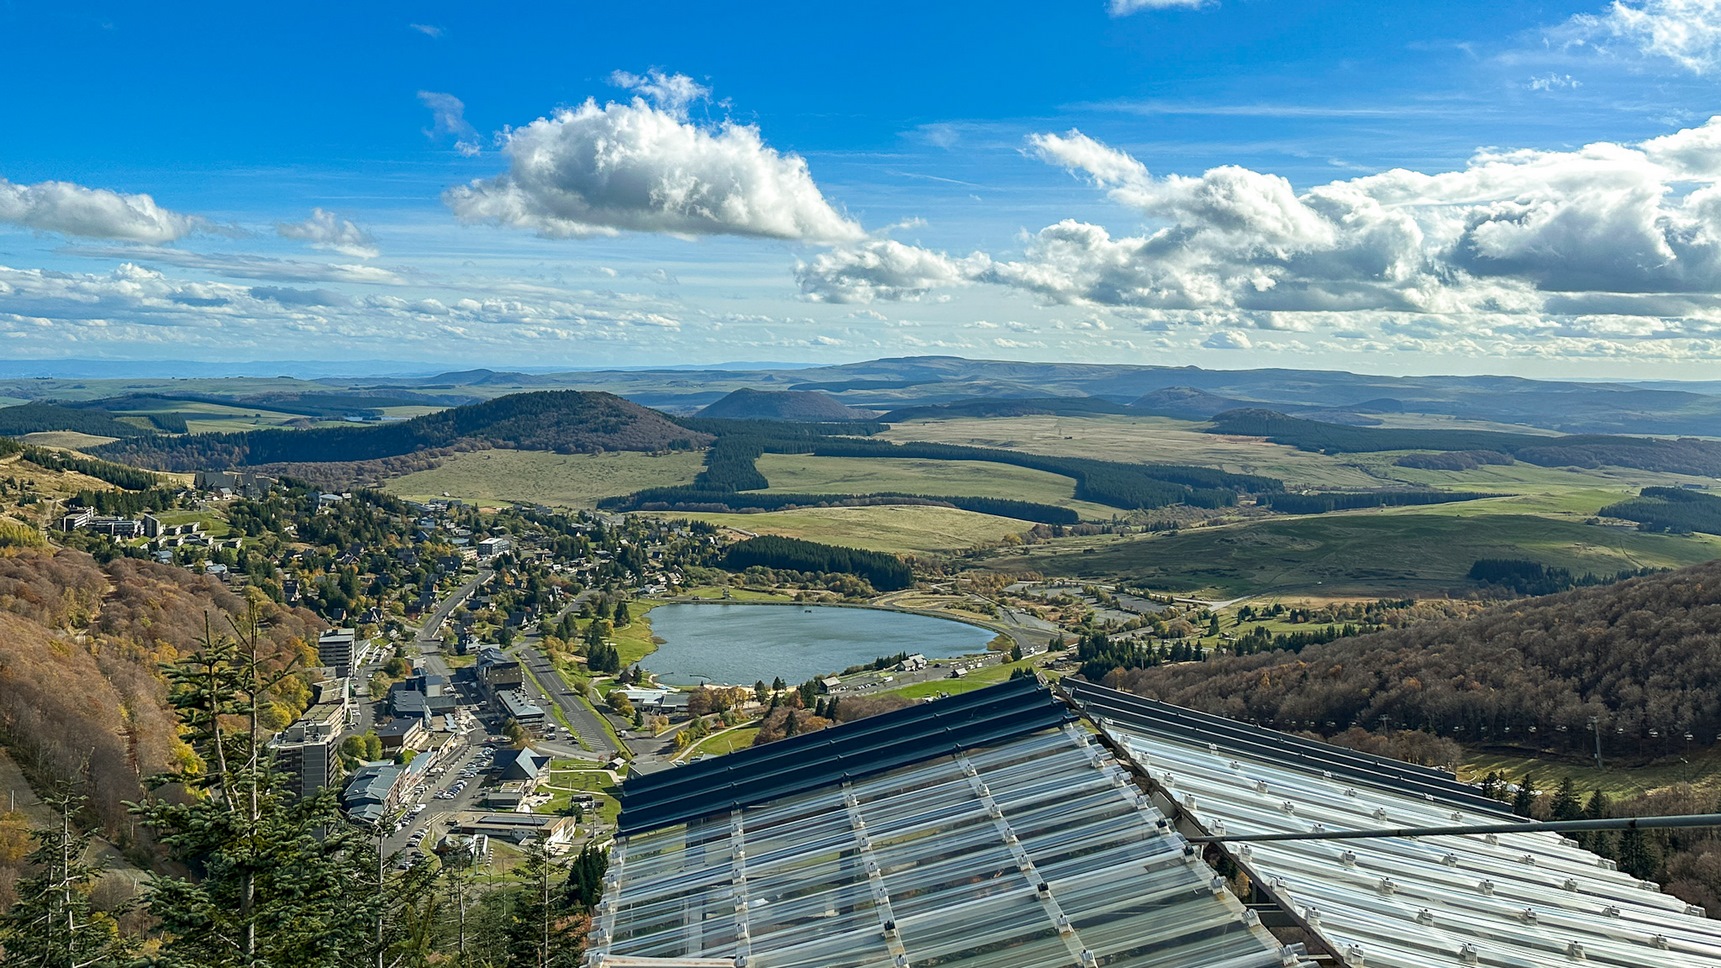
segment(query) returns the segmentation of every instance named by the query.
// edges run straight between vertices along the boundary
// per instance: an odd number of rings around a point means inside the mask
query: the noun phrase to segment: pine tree
[[[216,636],[207,629],[200,650],[168,670],[171,702],[178,711],[183,737],[197,759],[153,780],[154,788],[178,787],[186,796],[153,796],[133,808],[190,876],[155,878],[146,902],[164,939],[157,963],[165,968],[344,968],[376,960],[381,896],[352,889],[371,880],[372,852],[364,837],[341,818],[332,787],[306,798],[293,797],[266,750],[257,717],[271,690],[289,673],[269,671],[261,654],[259,620],[254,610],[233,636]]]
[[[1550,813],[1552,819],[1557,821],[1579,820],[1583,814],[1583,806],[1577,794],[1574,781],[1568,776],[1562,780],[1561,784],[1552,801]]]
[[[1515,794],[1512,805],[1512,812],[1518,816],[1530,817],[1536,797],[1533,778],[1530,774],[1525,774]]]
[[[522,968],[574,968],[582,962],[583,938],[565,886],[556,884],[560,872],[542,839],[532,839],[523,844],[524,861],[521,872],[525,885],[517,896],[508,925],[510,964]]]
[[[119,968],[129,951],[110,913],[94,911],[89,895],[101,870],[83,860],[92,836],[74,829],[72,818],[86,801],[82,795],[65,790],[45,801],[57,813],[55,822],[30,834],[36,846],[25,859],[36,872],[16,884],[17,902],[0,917],[0,948],[6,965],[21,968]]]
[[[1653,877],[1660,863],[1658,852],[1640,828],[1626,828],[1619,836],[1617,862],[1620,869],[1641,880],[1647,880]]]

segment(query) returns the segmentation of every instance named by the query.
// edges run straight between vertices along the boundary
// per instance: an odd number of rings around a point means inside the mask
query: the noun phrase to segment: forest
[[[1501,452],[1524,462],[1547,467],[1595,467],[1609,465],[1669,473],[1721,477],[1721,442],[1689,438],[1672,439],[1602,435],[1547,436],[1461,429],[1413,429],[1346,426],[1293,417],[1273,411],[1252,408],[1225,412],[1215,417],[1208,433],[1263,437],[1271,441],[1311,452],[1350,453],[1408,450],[1465,452],[1473,456],[1478,452]]]
[[[391,423],[294,431],[273,430],[122,440],[91,450],[94,455],[127,463],[177,471],[296,462],[363,461],[395,457],[430,449],[504,447],[570,454],[619,450],[652,451],[698,448],[711,438],[671,423],[665,416],[610,394],[567,390],[521,393]]]
[[[0,558],[0,719],[0,740],[39,790],[84,774],[88,802],[85,820],[120,848],[147,853],[154,848],[138,838],[125,804],[142,797],[144,778],[169,768],[182,753],[159,666],[187,652],[204,633],[205,615],[218,632],[245,613],[252,602],[213,579],[181,569],[121,557],[103,566],[81,551],[22,550]],[[271,661],[279,666],[304,657],[322,623],[306,612],[259,603],[269,628],[264,637]],[[299,713],[309,700],[308,684],[291,676],[264,709],[264,720],[279,728]],[[8,903],[17,866],[0,867],[0,910]]]
[[[1059,506],[997,498],[964,496],[935,496],[882,492],[861,495],[780,493],[759,491],[742,492],[702,490],[686,487],[670,487],[643,490],[630,495],[599,500],[598,507],[608,510],[667,510],[687,512],[771,511],[791,508],[886,505],[924,505],[948,507],[1045,524],[1073,525],[1079,522],[1079,515],[1073,510]]]
[[[827,545],[798,539],[766,535],[746,539],[729,546],[724,553],[723,566],[731,571],[742,571],[753,566],[808,573],[848,573],[864,578],[878,591],[893,591],[909,587],[913,582],[913,573],[908,564],[895,555]]]
[[[50,431],[69,431],[97,436],[128,438],[146,436],[154,432],[119,420],[108,413],[39,402],[0,408],[0,436],[21,436],[32,433]]]
[[[1650,757],[1678,752],[1688,743],[1707,748],[1721,733],[1721,698],[1712,685],[1721,679],[1721,560],[1611,585],[1493,606],[1469,618],[1428,622],[1284,652],[1113,672],[1104,677],[1120,688],[1247,721],[1313,730],[1329,735],[1351,727],[1384,724],[1478,742],[1566,752],[1581,751],[1590,741],[1590,717],[1598,719],[1611,755]]]
[[[1682,534],[1697,532],[1721,535],[1721,498],[1695,490],[1664,487],[1646,487],[1641,490],[1639,497],[1605,507],[1599,512],[1600,516],[1637,521],[1643,530]]]
[[[1317,514],[1334,511],[1384,507],[1417,506],[1476,500],[1502,496],[1490,493],[1425,490],[1381,490],[1375,491],[1330,492],[1301,494],[1285,492],[1261,495],[1257,502],[1281,513],[1298,515]]]

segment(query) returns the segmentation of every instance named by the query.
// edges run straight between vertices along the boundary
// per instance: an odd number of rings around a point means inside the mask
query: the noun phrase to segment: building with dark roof
[[[1170,827],[1106,750],[1075,724],[1068,708],[1032,680],[1018,680],[671,770],[629,778],[625,787],[621,829],[588,941],[587,966],[698,964],[827,968],[934,964],[960,968],[1108,965],[1118,968],[1285,968],[1307,964],[1300,951],[1275,939]]]
[[[1061,697],[1026,678],[685,766],[627,779],[619,830],[588,943],[587,968],[641,965],[1011,968],[1108,965],[1120,968],[1380,968],[1569,968],[1573,963],[1633,968],[1721,966],[1721,924],[1554,833],[1510,830],[1523,822],[1450,774],[1309,741],[1082,683]],[[1506,827],[1506,832],[1402,833],[1462,825]],[[1296,840],[1242,843],[1223,837],[1290,833]],[[1364,840],[1311,839],[1332,832],[1364,832]]]

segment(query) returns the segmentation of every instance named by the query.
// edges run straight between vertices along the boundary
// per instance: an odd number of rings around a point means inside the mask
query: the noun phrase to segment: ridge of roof
[[[1075,715],[1036,679],[1025,678],[871,717],[675,769],[630,777],[623,786],[619,833],[626,834],[667,826],[835,783],[1064,724]]]

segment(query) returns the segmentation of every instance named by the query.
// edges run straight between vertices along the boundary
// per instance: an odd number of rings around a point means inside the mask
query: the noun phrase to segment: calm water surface
[[[648,613],[654,635],[666,641],[640,664],[668,685],[696,685],[702,681],[746,685],[779,677],[793,685],[883,656],[905,652],[940,658],[983,652],[995,633],[988,629],[951,620],[873,609],[742,604],[669,604]]]

